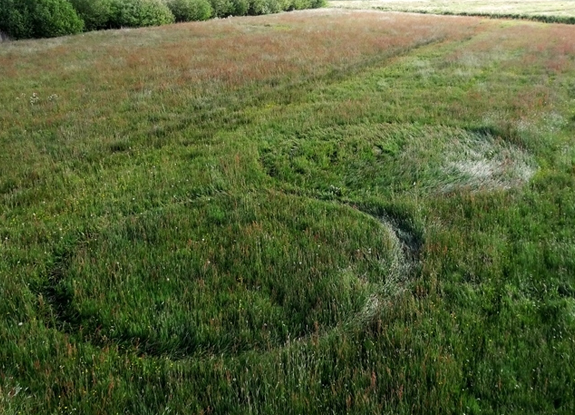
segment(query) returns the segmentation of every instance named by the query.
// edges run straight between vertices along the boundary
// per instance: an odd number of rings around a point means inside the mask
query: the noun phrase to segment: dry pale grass
[[[473,139],[456,143],[445,153],[444,172],[451,179],[441,187],[441,191],[451,191],[457,188],[465,187],[474,190],[480,190],[507,189],[525,184],[532,178],[536,171],[536,164],[532,156],[516,147],[490,137],[482,137],[478,139]]]
[[[549,1],[529,0],[515,1],[493,0],[465,0],[461,1],[429,0],[336,0],[328,2],[331,7],[358,8],[362,9],[369,8],[376,8],[391,11],[421,11],[429,13],[444,13],[448,12],[455,13],[499,14],[504,15],[516,14],[527,15],[541,15],[550,16],[571,17],[575,16],[575,2],[571,0],[567,1]]]

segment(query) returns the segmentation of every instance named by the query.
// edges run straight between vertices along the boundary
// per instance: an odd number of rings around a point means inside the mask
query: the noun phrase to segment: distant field
[[[471,0],[453,1],[431,0],[372,0],[362,1],[346,0],[338,1],[329,1],[329,6],[333,7],[356,8],[364,9],[375,8],[386,11],[424,12],[428,13],[443,14],[447,13],[460,14],[512,15],[535,16],[555,16],[563,18],[575,17],[575,1],[571,0],[561,1],[535,1],[531,0],[517,1],[489,0]]]
[[[575,26],[519,21],[352,10],[323,9],[258,17],[233,18],[144,29],[106,31],[40,41],[5,42],[0,50],[0,414],[322,414],[575,414],[575,41]]]

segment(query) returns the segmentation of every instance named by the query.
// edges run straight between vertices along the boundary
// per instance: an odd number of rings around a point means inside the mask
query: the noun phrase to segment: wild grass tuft
[[[8,42],[0,48],[0,413],[108,414],[383,413],[573,413],[575,317],[575,187],[573,26],[537,23],[330,9],[132,30],[107,31],[51,40]]]

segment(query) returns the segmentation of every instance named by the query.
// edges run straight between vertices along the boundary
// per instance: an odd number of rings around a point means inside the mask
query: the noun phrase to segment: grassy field
[[[0,414],[525,414],[574,414],[575,410],[575,27],[527,22],[330,9],[129,30],[108,31],[48,40],[3,43],[0,51]]]
[[[468,0],[456,1],[434,0],[333,0],[329,2],[331,7],[342,8],[353,8],[366,9],[373,8],[388,11],[415,12],[438,14],[454,14],[487,15],[530,18],[537,18],[575,23],[575,0],[555,1],[524,0],[520,1],[488,0]]]

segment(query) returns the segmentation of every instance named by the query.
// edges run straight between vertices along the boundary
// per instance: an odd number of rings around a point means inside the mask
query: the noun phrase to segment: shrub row
[[[321,7],[325,4],[325,0],[209,0],[213,9],[213,15],[216,17],[224,17],[232,15],[238,16],[243,15],[257,15],[275,13],[282,11],[296,10]]]
[[[172,23],[176,20],[164,1],[160,0],[68,0],[71,2],[78,14],[83,19],[86,31],[114,28],[152,26]]]
[[[87,31],[127,27],[153,26],[179,22],[204,20],[214,17],[267,14],[287,10],[321,7],[325,0],[0,0],[0,31],[14,39],[52,37],[78,33],[83,30]]]

